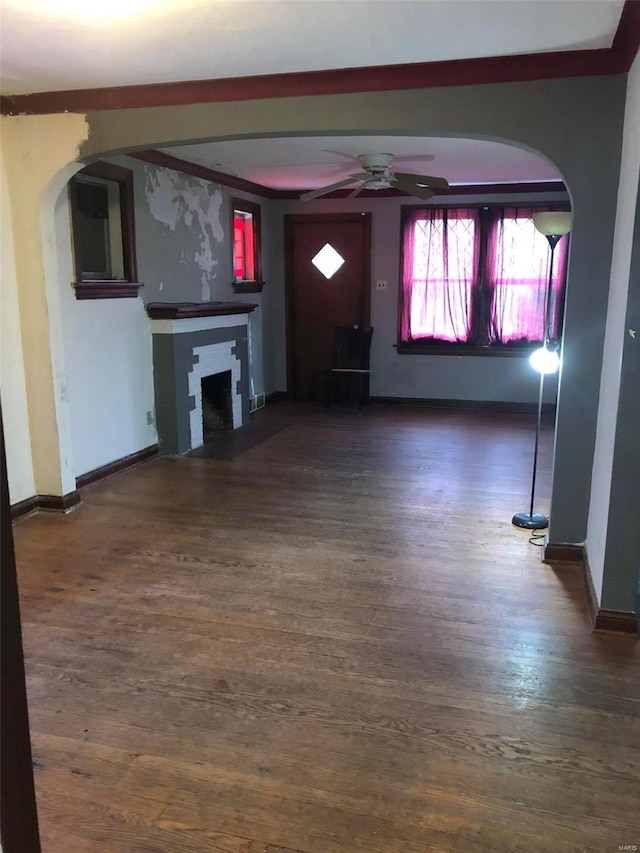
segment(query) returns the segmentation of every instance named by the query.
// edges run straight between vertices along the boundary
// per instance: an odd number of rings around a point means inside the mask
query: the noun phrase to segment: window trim
[[[397,313],[397,337],[394,347],[399,355],[424,355],[466,357],[507,357],[526,358],[539,347],[540,343],[476,344],[436,341],[430,342],[425,340],[410,342],[402,340],[403,280],[404,256],[405,247],[404,240],[405,218],[411,210],[426,209],[424,204],[400,205],[400,256]],[[481,215],[486,212],[507,207],[517,207],[558,211],[571,211],[570,201],[554,202],[530,201],[524,200],[520,202],[480,202],[443,204],[434,206],[439,209],[481,208],[480,226],[480,273],[484,289],[486,253],[488,234],[486,222],[487,216]]]
[[[262,259],[261,254],[262,250],[261,231],[261,204],[254,202],[248,201],[232,196],[231,201],[230,223],[231,245],[231,266],[234,277],[232,284],[235,293],[261,293],[265,284],[262,278]],[[234,220],[236,211],[251,214],[253,222],[254,264],[255,279],[235,280],[234,235],[235,231]]]
[[[72,284],[77,299],[126,298],[136,298],[142,283],[138,281],[136,255],[133,171],[101,160],[84,167],[69,180],[69,189],[75,280]],[[81,261],[79,245],[79,222],[77,198],[77,178],[83,175],[117,183],[120,190],[120,210],[125,280],[113,279],[106,280],[82,279]]]
[[[450,343],[438,341],[433,343],[427,343],[417,342],[413,343],[403,342],[397,342],[394,346],[399,355],[438,355],[484,357],[518,357],[522,358],[530,356],[535,349],[539,348],[540,344],[523,344],[507,346],[487,345],[470,346],[466,344]]]

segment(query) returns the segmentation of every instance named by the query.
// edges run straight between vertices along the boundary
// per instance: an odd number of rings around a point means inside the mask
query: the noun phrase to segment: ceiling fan
[[[300,200],[307,201],[321,196],[343,187],[356,183],[360,184],[347,198],[352,198],[364,189],[371,190],[394,188],[413,196],[426,200],[430,199],[435,193],[433,189],[445,189],[450,186],[446,179],[439,177],[392,171],[393,154],[385,154],[363,154],[358,158],[365,171],[358,173],[352,174],[347,178],[322,188],[304,193],[300,196]]]

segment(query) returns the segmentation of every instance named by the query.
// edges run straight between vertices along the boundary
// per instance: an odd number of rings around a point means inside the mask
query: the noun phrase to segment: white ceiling
[[[611,47],[625,0],[0,0],[2,93],[8,94],[241,76],[554,51]],[[313,189],[339,180],[359,169],[357,154],[392,152],[398,170],[445,176],[452,184],[491,183],[552,180],[560,177],[554,167],[528,151],[488,141],[413,137],[339,137],[242,140],[167,149],[168,153],[277,189]]]
[[[228,141],[163,149],[169,154],[276,189],[291,190],[320,187],[338,181],[352,173],[362,171],[356,156],[365,153],[393,153],[394,166],[398,171],[419,173],[446,177],[453,184],[468,184],[558,180],[560,176],[556,168],[530,151],[491,141],[440,137],[356,136],[306,137],[300,136]]]
[[[10,94],[339,68],[468,58],[525,53],[610,47],[621,15],[623,0],[0,0],[2,48],[0,66],[3,93]]]

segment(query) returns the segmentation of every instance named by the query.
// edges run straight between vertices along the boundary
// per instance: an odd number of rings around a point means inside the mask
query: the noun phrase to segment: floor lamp
[[[550,328],[554,255],[556,247],[561,238],[571,230],[573,215],[569,212],[545,212],[543,213],[534,213],[532,218],[536,229],[546,237],[551,249],[548,280],[545,297],[544,320],[544,334],[543,345],[530,355],[530,364],[540,375],[536,430],[535,437],[532,478],[529,512],[519,512],[513,516],[512,523],[518,527],[536,530],[548,527],[549,521],[548,517],[534,511],[534,502],[543,399],[544,375],[556,372],[559,366],[558,342],[551,340]]]

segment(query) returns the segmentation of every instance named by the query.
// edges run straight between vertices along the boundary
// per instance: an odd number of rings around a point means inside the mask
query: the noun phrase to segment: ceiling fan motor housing
[[[380,175],[385,173],[391,165],[393,159],[393,155],[386,153],[380,154],[364,154],[359,157],[362,167],[373,175]]]

